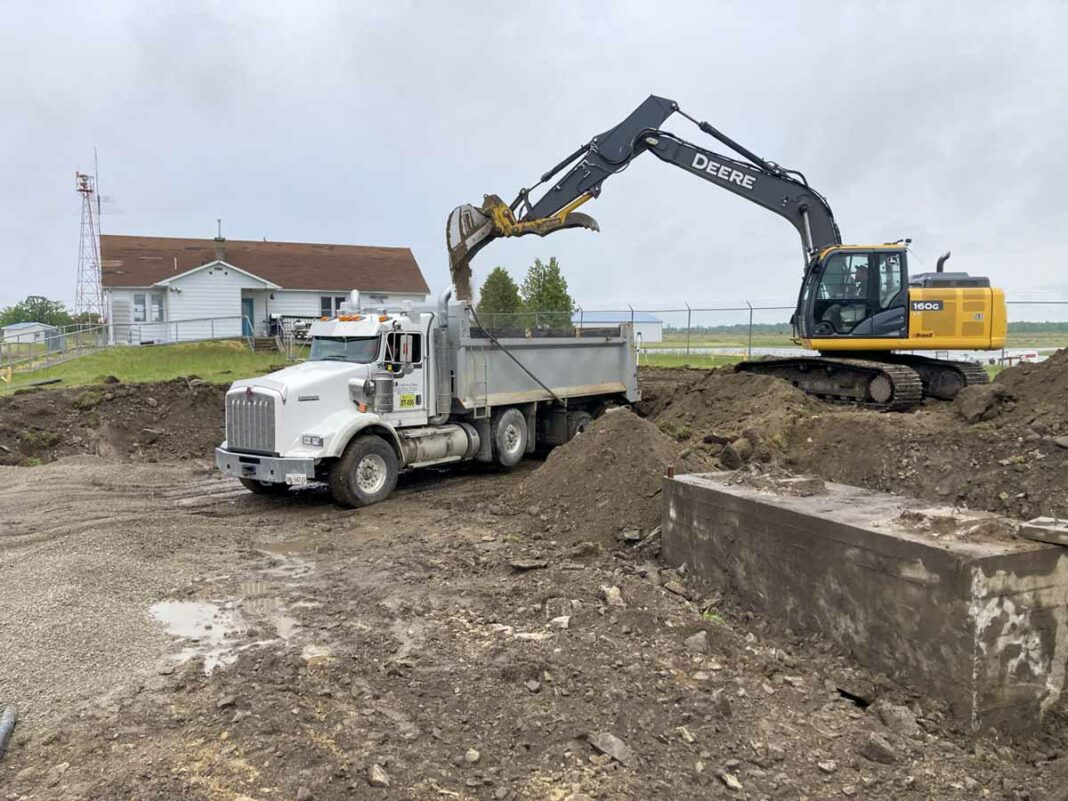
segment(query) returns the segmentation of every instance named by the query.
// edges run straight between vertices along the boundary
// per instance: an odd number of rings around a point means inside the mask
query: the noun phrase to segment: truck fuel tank
[[[406,466],[414,466],[473,458],[478,451],[480,446],[480,436],[473,426],[465,422],[445,425],[397,429]]]

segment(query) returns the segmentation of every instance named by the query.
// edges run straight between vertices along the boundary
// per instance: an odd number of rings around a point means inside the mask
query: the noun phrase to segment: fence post
[[[580,323],[575,332],[577,338],[581,338],[583,328],[584,318],[584,313],[582,307],[578,307]]]
[[[748,335],[747,356],[747,360],[752,358],[752,345],[753,323],[753,308],[750,302],[746,301],[749,311]]]
[[[686,355],[690,356],[691,340],[691,327],[692,311],[690,306],[687,301],[686,305],[687,309],[687,320],[686,343]]]

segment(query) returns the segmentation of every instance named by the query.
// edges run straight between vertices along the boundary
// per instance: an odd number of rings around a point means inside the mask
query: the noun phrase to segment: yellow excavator
[[[792,322],[795,343],[820,355],[754,360],[738,364],[736,370],[781,377],[814,396],[889,410],[906,410],[920,403],[925,395],[950,400],[965,386],[989,381],[981,364],[918,355],[915,351],[994,350],[1004,346],[1007,324],[1004,291],[992,287],[988,278],[943,270],[949,253],[938,259],[936,271],[908,274],[909,239],[881,245],[844,245],[827,200],[809,185],[803,174],[763,159],[708,124],[682,112],[676,102],[652,95],[619,124],[594,137],[544,174],[535,186],[522,189],[510,205],[496,195],[486,195],[481,206],[459,205],[448,217],[446,236],[453,280],[459,299],[470,299],[470,263],[475,254],[496,238],[547,234],[570,228],[600,229],[596,221],[576,209],[599,195],[605,178],[623,170],[643,151],[784,217],[797,229],[804,248],[804,274]],[[725,156],[686,141],[659,127],[676,112],[737,154]],[[553,181],[535,201],[530,195],[538,186]]]

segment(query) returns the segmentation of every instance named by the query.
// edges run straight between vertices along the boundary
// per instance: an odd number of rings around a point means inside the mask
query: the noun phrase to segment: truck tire
[[[567,414],[567,437],[568,441],[572,440],[575,436],[583,432],[593,422],[593,417],[589,412],[580,411]]]
[[[285,495],[289,489],[288,485],[284,483],[265,482],[255,479],[243,478],[239,478],[240,483],[248,490],[255,494],[269,496]]]
[[[510,468],[516,465],[523,457],[526,451],[528,432],[526,418],[522,412],[514,408],[510,408],[494,418],[492,429],[492,446],[494,463],[503,468]]]
[[[351,441],[340,458],[332,467],[329,478],[331,493],[337,504],[352,507],[362,507],[382,501],[389,496],[395,487],[399,471],[398,459],[391,445],[377,435],[360,435]]]

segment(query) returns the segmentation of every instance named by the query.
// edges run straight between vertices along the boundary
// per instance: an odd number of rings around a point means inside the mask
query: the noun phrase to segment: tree
[[[554,312],[572,314],[575,304],[567,289],[567,283],[562,274],[556,258],[552,257],[547,264],[537,258],[529,270],[520,290],[523,302],[529,312]]]
[[[520,298],[518,287],[505,268],[497,265],[482,284],[477,311],[480,316],[501,315],[517,315],[522,309],[522,302]],[[487,324],[493,325],[488,319]]]
[[[73,322],[71,316],[64,306],[63,302],[50,300],[42,296],[29,296],[24,300],[0,311],[0,327],[23,322],[37,322],[60,327],[69,325]]]

